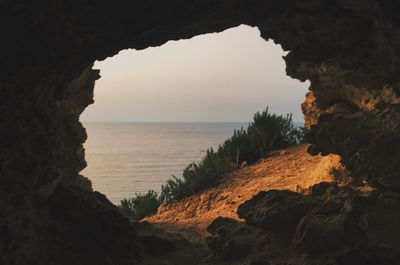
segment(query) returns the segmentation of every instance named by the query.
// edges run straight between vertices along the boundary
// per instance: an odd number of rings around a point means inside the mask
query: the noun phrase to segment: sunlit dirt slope
[[[321,156],[312,156],[307,153],[307,145],[302,145],[291,148],[273,152],[270,156],[252,165],[245,166],[226,175],[217,186],[207,189],[180,202],[161,206],[156,215],[148,218],[145,220],[155,224],[159,223],[175,225],[192,229],[205,234],[207,226],[215,219],[220,216],[239,219],[236,213],[238,206],[250,199],[259,192],[264,190],[279,189],[279,190],[286,189],[299,192],[307,192],[309,187],[317,183],[323,182],[340,181],[344,178],[346,173],[340,163],[340,159],[337,155]]]

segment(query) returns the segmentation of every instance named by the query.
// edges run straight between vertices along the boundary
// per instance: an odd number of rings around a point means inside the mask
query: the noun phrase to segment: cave
[[[162,237],[160,231],[144,235],[145,225],[131,223],[120,215],[116,208],[103,195],[92,190],[90,181],[78,173],[86,166],[82,145],[88,135],[78,119],[84,109],[93,102],[93,89],[100,72],[92,69],[94,62],[114,55],[121,50],[129,48],[138,50],[161,45],[170,40],[186,39],[203,33],[218,32],[243,24],[258,27],[264,40],[272,39],[289,52],[285,58],[288,75],[301,81],[310,80],[310,90],[302,106],[306,124],[310,129],[310,154],[338,154],[356,183],[368,185],[372,191],[362,196],[350,187],[315,186],[312,193],[319,201],[294,194],[261,194],[238,209],[247,223],[258,225],[256,212],[261,202],[277,195],[290,205],[275,205],[280,212],[290,208],[294,201],[309,212],[300,222],[295,238],[288,243],[276,242],[297,250],[285,256],[285,264],[400,264],[400,164],[400,89],[399,74],[400,35],[399,2],[393,0],[381,1],[376,0],[292,1],[259,0],[189,1],[174,0],[166,2],[110,1],[5,1],[0,2],[0,28],[2,32],[0,88],[1,114],[0,241],[1,264],[155,264],[168,263],[168,255],[157,260],[158,253],[146,253],[146,246],[153,245],[166,252],[174,248],[168,237]],[[224,229],[241,230],[228,220],[217,220],[209,230],[217,236]],[[326,234],[333,235],[337,231],[344,235],[335,242],[311,248],[307,242],[326,242]],[[254,260],[250,264],[277,264],[272,257],[270,262]],[[235,249],[234,243],[222,242]],[[274,228],[274,224],[269,221],[267,226]]]

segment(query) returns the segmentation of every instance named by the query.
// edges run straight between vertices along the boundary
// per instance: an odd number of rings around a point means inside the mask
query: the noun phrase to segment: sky
[[[263,110],[268,105],[271,112],[281,114],[292,113],[295,122],[303,120],[300,106],[309,85],[307,81],[303,83],[286,76],[284,61],[282,57],[286,54],[279,45],[261,38],[258,29],[243,25],[220,33],[200,35],[188,40],[171,41],[159,47],[153,47],[138,51],[134,50],[123,50],[118,55],[96,63],[94,68],[101,70],[101,78],[96,83],[94,93],[95,103],[87,108],[81,116],[81,121],[86,122],[223,122],[247,122],[251,120],[255,112]]]

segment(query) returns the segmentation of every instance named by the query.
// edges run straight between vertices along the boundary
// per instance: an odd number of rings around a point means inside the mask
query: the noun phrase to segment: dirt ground
[[[340,159],[337,155],[321,156],[312,156],[307,153],[307,145],[300,145],[288,149],[276,151],[266,158],[254,164],[237,169],[223,177],[218,185],[186,199],[180,202],[161,206],[157,214],[144,220],[158,226],[168,227],[170,231],[178,234],[182,232],[189,241],[202,241],[207,234],[206,227],[215,219],[220,216],[239,219],[236,213],[238,206],[251,198],[259,192],[265,190],[277,189],[281,190],[286,189],[294,191],[306,193],[312,185],[322,182],[330,182],[342,178],[345,173],[343,168],[340,163]]]

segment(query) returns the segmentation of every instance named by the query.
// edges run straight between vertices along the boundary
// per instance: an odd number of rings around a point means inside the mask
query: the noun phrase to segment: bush
[[[224,142],[219,148],[219,152],[230,158],[231,161],[236,168],[244,161],[252,162],[258,159],[258,154],[254,151],[256,148],[255,143],[250,136],[247,131],[242,128],[239,130],[235,130],[233,136]]]
[[[267,106],[264,112],[257,112],[254,116],[253,121],[249,124],[247,129],[234,130],[233,136],[226,140],[216,151],[212,148],[209,148],[202,160],[198,163],[194,162],[188,165],[184,170],[181,178],[177,178],[173,176],[162,187],[162,191],[159,197],[156,192],[150,190],[147,194],[141,195],[137,195],[131,199],[125,199],[121,201],[120,210],[132,220],[139,220],[146,216],[156,213],[157,209],[161,202],[177,202],[214,184],[226,173],[241,165],[242,162],[254,162],[263,157],[267,156],[270,151],[291,146],[303,142],[305,132],[304,128],[297,128],[293,122],[291,114],[283,115],[270,114]]]
[[[137,194],[133,197],[129,199],[125,199],[121,200],[120,205],[118,206],[121,212],[132,221],[138,221],[157,212],[157,210],[161,203],[158,196],[157,192],[153,191],[154,190],[150,190],[145,194]]]
[[[185,168],[182,175],[183,179],[178,179],[174,175],[172,179],[168,180],[165,186],[163,185],[160,199],[161,201],[172,202],[178,201],[195,193],[206,187],[207,187],[215,183],[218,178],[228,171],[234,168],[232,164],[229,156],[221,152],[215,152],[212,148],[208,149],[204,158],[198,163],[193,162]]]
[[[248,125],[248,134],[255,147],[252,151],[254,157],[259,158],[268,155],[269,151],[291,146],[302,142],[303,135],[303,131],[294,124],[292,118],[292,114],[288,114],[285,116],[273,114],[269,114],[267,106],[266,110],[261,113],[258,112],[254,115],[253,122]],[[249,161],[253,161],[250,158]]]
[[[250,123],[247,129],[235,130],[233,136],[228,139],[220,146],[216,152],[212,148],[208,149],[204,158],[198,163],[192,163],[183,170],[183,178],[179,179],[175,177],[167,181],[166,185],[162,186],[161,201],[172,202],[178,201],[214,184],[218,180],[227,172],[241,165],[242,162],[254,162],[262,157],[267,156],[270,151],[291,146],[302,142],[304,137],[304,130],[295,126],[293,122],[291,113],[285,116],[273,114],[270,114],[267,107],[262,113],[258,112],[254,115],[253,122]]]

